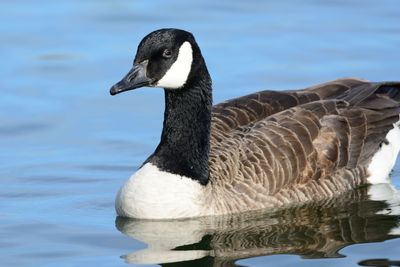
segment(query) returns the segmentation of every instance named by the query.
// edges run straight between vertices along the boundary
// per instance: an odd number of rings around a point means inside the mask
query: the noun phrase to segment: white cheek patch
[[[180,47],[178,56],[176,60],[162,78],[157,82],[156,86],[169,89],[177,89],[182,87],[186,83],[188,76],[190,72],[193,59],[193,55],[192,48],[190,43],[186,41]]]

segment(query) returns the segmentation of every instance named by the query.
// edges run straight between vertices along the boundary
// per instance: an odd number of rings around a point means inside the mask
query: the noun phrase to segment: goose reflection
[[[377,242],[398,237],[400,233],[399,227],[400,201],[399,193],[390,184],[382,184],[358,189],[335,198],[267,213],[249,213],[236,215],[167,221],[152,221],[117,218],[116,227],[123,233],[148,245],[146,249],[136,251],[124,256],[127,263],[160,264],[164,266],[235,266],[236,260],[258,256],[278,254],[292,254],[299,255],[305,258],[317,258],[344,257],[338,252],[341,248],[356,243]]]

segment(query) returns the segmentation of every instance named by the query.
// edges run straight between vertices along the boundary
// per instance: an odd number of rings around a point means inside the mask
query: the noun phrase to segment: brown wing
[[[315,86],[304,90],[290,91],[263,91],[226,101],[213,106],[212,115],[212,123],[211,142],[223,140],[225,135],[238,128],[264,119],[271,115],[296,106],[318,100],[329,99],[334,99],[356,86],[367,83],[366,81],[358,79],[352,79],[340,79]]]
[[[342,191],[365,182],[366,167],[388,132],[399,119],[400,107],[400,83],[371,83],[355,80],[345,80],[330,83],[304,90],[278,93],[263,92],[225,103],[226,111],[222,111],[222,106],[217,106],[213,126],[213,138],[210,159],[211,183],[220,188],[230,196],[232,206],[240,205],[233,203],[247,201],[247,205],[255,205],[270,196],[276,196],[281,203],[291,199],[302,200],[312,199],[315,194],[322,196],[333,195],[337,190]],[[265,114],[265,118],[256,115],[255,108],[249,108],[249,102]],[[271,100],[264,100],[263,96],[270,96]],[[301,96],[310,100],[301,102]],[[233,196],[239,194],[241,200]],[[222,114],[229,114],[225,118]]]

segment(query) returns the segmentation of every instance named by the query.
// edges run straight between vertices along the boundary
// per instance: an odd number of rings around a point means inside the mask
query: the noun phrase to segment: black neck
[[[160,143],[153,154],[147,161],[152,163],[162,170],[188,177],[198,181],[203,185],[207,184],[209,176],[208,165],[211,117],[212,98],[211,87],[211,80],[206,68],[201,74],[189,80],[183,88],[170,90],[165,89],[165,109],[163,127]]]

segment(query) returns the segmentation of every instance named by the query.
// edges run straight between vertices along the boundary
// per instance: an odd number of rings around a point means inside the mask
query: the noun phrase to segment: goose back
[[[285,204],[325,198],[350,189],[367,182],[369,164],[373,156],[384,142],[387,134],[399,119],[400,107],[400,83],[372,83],[355,79],[343,79],[299,91],[289,91],[283,92],[263,91],[214,106],[211,135],[211,150],[209,159],[211,188],[208,195],[213,213],[229,213],[243,210],[265,208]]]

